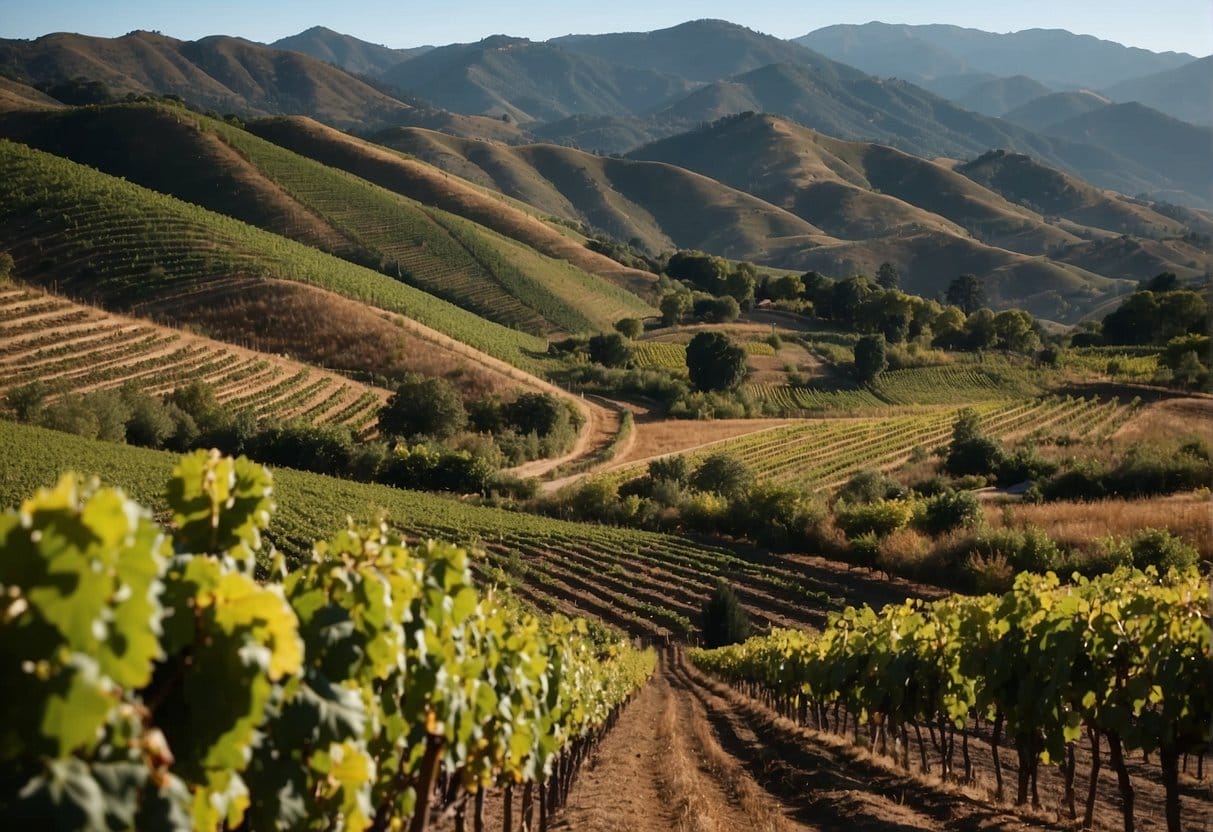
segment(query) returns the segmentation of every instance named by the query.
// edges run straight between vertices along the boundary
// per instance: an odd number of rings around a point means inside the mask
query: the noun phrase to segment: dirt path
[[[568,803],[553,826],[554,830],[601,832],[671,832],[814,832],[816,828],[788,818],[782,805],[766,792],[717,741],[701,704],[673,686],[673,676],[664,658],[654,679],[631,704],[575,783]]]

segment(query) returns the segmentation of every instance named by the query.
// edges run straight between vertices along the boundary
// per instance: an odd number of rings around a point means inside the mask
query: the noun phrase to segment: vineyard
[[[634,355],[634,363],[641,368],[659,368],[677,371],[686,371],[686,344],[657,341],[642,341],[633,345]],[[758,341],[745,341],[740,344],[750,356],[775,356],[775,350],[769,343]]]
[[[294,564],[304,560],[312,542],[351,516],[364,519],[383,514],[410,537],[443,539],[484,550],[486,556],[472,564],[483,580],[511,585],[517,594],[541,610],[596,617],[634,634],[659,639],[690,636],[693,620],[721,577],[736,584],[742,601],[755,620],[782,626],[821,626],[827,609],[836,609],[854,585],[851,577],[795,557],[756,552],[742,555],[724,547],[667,534],[569,522],[528,514],[465,504],[435,496],[283,469],[275,472],[275,492],[280,508],[269,536]],[[0,502],[11,504],[33,490],[54,481],[59,471],[71,468],[91,471],[159,511],[164,507],[156,486],[172,469],[172,454],[91,441],[0,420],[0,442],[11,451],[0,459]],[[883,585],[868,589],[886,602],[902,597],[905,590]]]
[[[0,286],[0,396],[13,388],[39,380],[50,395],[113,388],[132,382],[147,394],[162,395],[197,380],[214,386],[219,401],[233,408],[251,408],[260,418],[346,424],[358,433],[372,429],[387,392],[296,362],[262,354],[84,306],[34,289],[12,285]]]
[[[599,278],[532,251],[474,223],[435,208],[428,207],[351,175],[295,154],[225,123],[210,120],[205,123],[295,198],[352,241],[425,290],[500,324],[539,335],[555,330],[578,332],[608,329],[613,321],[629,315],[643,316],[652,312],[639,298]]]
[[[24,279],[54,281],[66,292],[121,311],[154,308],[169,311],[174,304],[195,304],[216,293],[238,290],[250,281],[278,277],[315,285],[412,319],[521,368],[535,370],[546,345],[542,340],[485,320],[465,310],[394,279],[229,218],[18,144],[0,141],[0,162],[7,174],[0,184],[0,246],[7,247],[17,262],[16,273]]]
[[[753,384],[746,387],[757,400],[770,403],[778,411],[786,413],[823,413],[833,411],[868,411],[916,405],[953,405],[1024,398],[1040,394],[1040,385],[1027,370],[1006,365],[994,369],[964,364],[886,370],[869,387],[842,382],[829,385],[799,386],[772,384]]]
[[[964,597],[890,605],[877,614],[868,606],[834,615],[821,635],[786,630],[714,651],[691,651],[692,662],[761,700],[792,722],[852,737],[910,770],[914,745],[920,771],[929,773],[934,755],[943,777],[972,782],[976,776],[970,740],[988,742],[998,799],[1005,790],[1000,748],[1005,741],[1017,759],[1016,804],[1040,806],[1040,763],[1059,767],[1070,821],[1077,821],[1076,753],[1080,745],[1090,746],[1082,825],[1091,829],[1097,804],[1102,749],[1106,746],[1116,777],[1125,830],[1134,830],[1134,787],[1126,760],[1131,750],[1158,760],[1158,767],[1145,776],[1163,784],[1167,830],[1182,830],[1180,771],[1187,772],[1191,756],[1200,777],[1213,723],[1213,692],[1210,587],[1195,571],[1165,575],[1122,570],[1076,586],[1059,586],[1056,576],[1020,575],[1012,591],[1002,596]]]
[[[948,441],[958,410],[939,409],[919,414],[867,419],[824,419],[804,420],[704,446],[687,456],[695,463],[710,453],[727,452],[744,462],[760,480],[797,485],[816,490],[839,484],[861,469],[887,467],[911,455],[917,449],[926,454]],[[1117,401],[1094,398],[1049,397],[1025,402],[985,403],[974,408],[980,415],[983,432],[995,437],[1074,434],[1096,439],[1109,435],[1132,414],[1132,408]],[[639,463],[603,475],[621,483],[644,473]]]
[[[273,582],[252,577],[274,507],[270,472],[254,463],[200,451],[177,462],[166,488],[172,531],[165,535],[149,512],[119,491],[80,483],[72,473],[0,516],[6,606],[0,622],[0,680],[12,701],[4,716],[0,813],[7,826],[101,829],[111,817],[141,828],[396,829],[425,832],[431,818],[451,807],[483,823],[485,789],[523,787],[523,819],[531,828],[537,802],[541,824],[562,803],[583,760],[655,668],[655,655],[591,631],[584,620],[538,619],[498,593],[477,588],[467,551],[431,541],[413,548],[381,526],[349,526],[314,544],[307,562]]]

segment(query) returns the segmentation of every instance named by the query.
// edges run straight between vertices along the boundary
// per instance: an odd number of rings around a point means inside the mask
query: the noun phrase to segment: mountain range
[[[462,271],[518,290],[532,268],[556,278],[562,262],[610,308],[626,308],[599,281],[645,296],[653,276],[590,251],[579,234],[599,233],[655,255],[676,248],[697,249],[773,267],[845,276],[893,262],[910,290],[935,297],[957,273],[977,273],[995,305],[1019,305],[1046,319],[1074,320],[1162,270],[1193,278],[1213,269],[1208,240],[1213,224],[1213,129],[1112,97],[1115,87],[1160,91],[1207,68],[1209,59],[1152,53],[1053,31],[1000,36],[942,27],[830,27],[792,43],[722,21],[700,20],[653,32],[566,36],[543,43],[500,35],[475,43],[393,50],[317,26],[268,46],[224,35],[186,42],[143,31],[110,40],[60,33],[29,41],[0,41],[0,133],[364,264],[416,263],[418,286],[460,304],[424,264],[430,245],[461,247]],[[334,218],[324,227],[306,218],[334,208],[312,192],[295,193],[296,177],[329,182],[334,168],[412,201],[410,226],[447,229],[402,251]],[[506,307],[478,296],[467,302],[473,312],[536,334],[578,327],[589,319],[549,290],[527,289],[524,301]],[[885,60],[918,60],[921,81],[876,77],[802,44],[860,55],[883,37]],[[1086,61],[1107,63],[1106,93],[1071,88],[1087,69],[1073,56],[1038,62],[1039,78],[1019,73],[1010,57],[1070,48]],[[228,123],[204,120],[183,137],[156,96],[172,96],[205,113],[235,115]],[[279,182],[271,168],[232,167],[232,155],[258,154],[292,173]],[[124,101],[153,103],[97,110],[63,106]],[[194,149],[189,159],[163,155],[157,142]],[[358,199],[384,200],[360,189]]]

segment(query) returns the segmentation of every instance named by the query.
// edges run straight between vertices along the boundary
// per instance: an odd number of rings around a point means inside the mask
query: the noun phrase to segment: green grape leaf
[[[255,555],[261,548],[261,532],[268,526],[274,506],[271,499],[272,477],[267,469],[243,457],[234,459],[220,455],[217,451],[199,451],[184,457],[174,469],[167,488],[167,501],[173,512],[174,538],[178,551],[228,555],[249,571],[253,567]]]

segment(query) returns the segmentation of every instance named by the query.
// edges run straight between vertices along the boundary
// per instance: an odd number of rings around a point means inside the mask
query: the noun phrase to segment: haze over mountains
[[[542,43],[500,34],[475,43],[395,50],[317,26],[268,46],[225,35],[189,42],[146,31],[108,39],[61,33],[0,46],[0,111],[47,109],[148,95],[176,95],[195,108],[251,119],[250,131],[304,156],[372,180],[628,288],[644,287],[646,277],[590,257],[544,220],[579,225],[650,252],[692,247],[765,265],[844,276],[891,262],[902,272],[908,289],[934,296],[959,272],[979,274],[996,305],[1020,305],[1042,317],[1071,321],[1161,270],[1197,277],[1213,267],[1207,238],[1213,221],[1213,120],[1200,107],[1213,59],[1135,49],[1066,32],[1034,30],[1004,36],[946,26],[832,26],[790,42],[723,21],[700,20],[653,32],[566,36]],[[138,165],[138,108],[106,129],[104,153],[80,158],[122,176],[150,176]],[[0,120],[0,134],[65,154],[28,115]],[[181,181],[206,182],[210,155],[200,154]],[[300,115],[371,140],[357,145],[309,120],[264,118]],[[225,208],[210,195],[205,203],[241,217],[240,198]],[[407,171],[397,150],[416,158]]]

